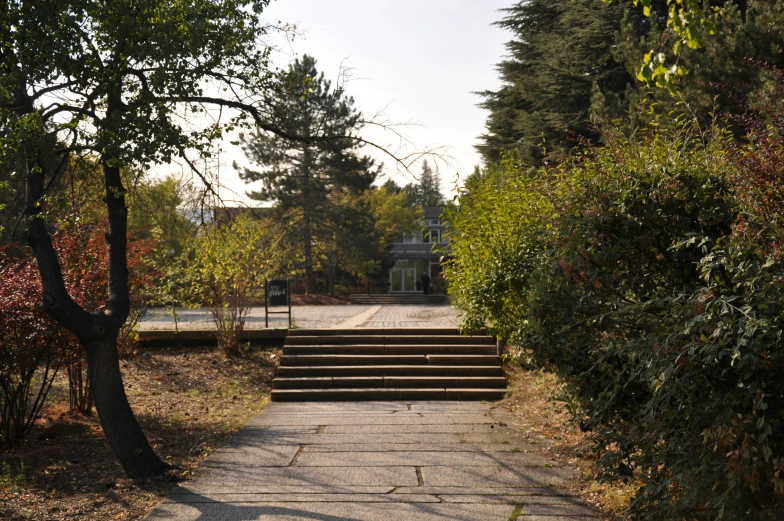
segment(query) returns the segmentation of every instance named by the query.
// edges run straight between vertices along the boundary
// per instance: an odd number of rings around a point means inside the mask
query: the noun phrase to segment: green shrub
[[[189,268],[189,278],[202,290],[216,328],[218,344],[226,355],[239,355],[242,350],[242,338],[246,320],[258,289],[264,287],[264,277],[268,272],[272,256],[263,241],[268,240],[263,223],[241,214],[237,218],[205,227],[194,246],[195,261]]]
[[[463,328],[467,330],[489,326],[493,333],[511,343],[517,343],[524,326],[528,307],[527,290],[543,263],[554,237],[553,224],[559,214],[555,202],[568,190],[569,180],[561,176],[540,172],[529,175],[515,159],[508,157],[498,166],[468,180],[467,189],[460,198],[459,205],[450,205],[446,211],[446,218],[450,223],[447,236],[452,254],[445,267],[451,301],[466,312]]]
[[[494,331],[526,352],[537,365],[556,371],[566,385],[575,418],[593,438],[600,476],[606,479],[636,479],[642,483],[627,514],[634,519],[781,519],[784,511],[784,476],[779,475],[784,456],[784,364],[781,325],[784,315],[784,263],[779,252],[781,211],[770,203],[761,218],[748,187],[778,191],[765,201],[777,201],[782,185],[755,161],[767,155],[735,149],[720,135],[707,136],[683,127],[672,130],[657,128],[631,139],[607,134],[606,146],[558,167],[527,176],[511,165],[474,183],[453,215],[455,259],[447,271],[458,304],[467,311],[467,329],[489,324]],[[765,183],[754,183],[755,172],[765,171]]]

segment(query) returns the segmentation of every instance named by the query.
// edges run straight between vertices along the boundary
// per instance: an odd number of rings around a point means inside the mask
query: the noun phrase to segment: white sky
[[[502,17],[498,9],[511,6],[514,0],[274,0],[263,16],[269,21],[295,24],[300,35],[276,59],[277,65],[283,67],[297,56],[308,54],[317,59],[317,66],[334,85],[342,66],[351,68],[351,79],[345,91],[355,98],[357,107],[368,117],[387,107],[386,120],[399,123],[415,122],[419,125],[401,129],[419,151],[431,146],[448,146],[449,164],[441,164],[442,190],[450,194],[458,172],[464,178],[481,160],[474,148],[477,136],[483,132],[486,112],[475,106],[481,99],[472,92],[497,88],[500,83],[494,66],[506,52],[504,44],[512,35],[491,24]],[[234,160],[247,165],[241,150],[226,141],[220,159],[220,180],[225,189],[220,195],[226,200],[233,199],[231,192],[243,194],[251,187],[241,181],[231,165]],[[397,171],[392,160],[380,153],[366,150],[384,164],[387,174],[401,184],[411,182],[411,178]],[[375,133],[366,136],[397,151],[400,141],[390,133]],[[417,166],[412,169],[416,175],[421,169]]]

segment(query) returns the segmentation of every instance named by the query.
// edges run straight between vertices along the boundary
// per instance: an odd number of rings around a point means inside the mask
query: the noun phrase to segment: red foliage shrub
[[[0,393],[0,446],[16,444],[28,432],[39,413],[52,379],[64,361],[68,371],[72,409],[88,414],[92,407],[92,396],[82,351],[75,337],[59,325],[41,309],[42,289],[35,262],[32,258],[15,258],[0,252]],[[77,218],[71,218],[62,224],[53,237],[53,243],[58,252],[67,289],[74,300],[89,312],[100,311],[107,302],[108,256],[105,237],[108,228],[106,223],[96,226],[81,224]],[[153,280],[155,274],[149,269],[147,259],[155,245],[153,241],[131,239],[128,243],[128,259],[132,308],[130,316],[118,338],[118,347],[122,353],[130,348],[133,327],[144,310],[144,299],[138,292]],[[33,377],[40,371],[40,378]]]
[[[40,309],[42,299],[40,282],[35,263],[29,259],[18,260],[10,259],[0,250],[0,352],[0,447],[10,447],[16,445],[29,431],[39,413],[69,344],[71,335],[63,330]]]
[[[108,232],[108,223],[104,222],[97,226],[80,223],[78,217],[72,217],[63,223],[53,237],[54,245],[58,252],[67,289],[74,300],[88,312],[100,311],[106,305],[108,277],[108,252],[105,237]],[[136,305],[143,305],[140,292],[156,278],[148,259],[157,244],[151,240],[137,240],[133,238],[135,231],[130,231],[127,249],[127,259],[129,271],[129,290]]]

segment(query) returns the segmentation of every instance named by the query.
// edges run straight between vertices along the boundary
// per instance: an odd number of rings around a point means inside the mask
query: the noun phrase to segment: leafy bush
[[[784,318],[784,263],[781,256],[781,179],[771,162],[781,157],[770,149],[781,144],[774,132],[739,149],[719,135],[706,136],[685,126],[671,131],[659,128],[632,139],[606,134],[606,146],[558,167],[528,176],[507,165],[500,184],[498,174],[488,174],[464,196],[453,220],[455,259],[447,271],[459,305],[468,311],[468,328],[487,323],[500,335],[526,351],[537,365],[555,370],[567,386],[572,413],[583,428],[591,431],[602,478],[639,480],[642,484],[627,513],[634,519],[779,519],[784,513],[784,422],[784,351],[781,322]]]
[[[86,414],[92,410],[92,393],[83,353],[76,338],[58,325],[41,309],[42,291],[34,259],[13,257],[3,254],[0,259],[0,331],[4,332],[0,338],[0,408],[2,412],[0,446],[17,444],[29,431],[40,412],[54,377],[64,363],[68,374],[70,409]],[[100,310],[106,304],[107,272],[108,255],[105,240],[106,226],[91,226],[80,224],[77,217],[73,216],[61,225],[53,236],[53,242],[60,256],[65,281],[70,293],[78,303],[90,311]],[[144,263],[154,244],[151,240],[132,240],[128,244],[128,263],[131,275],[132,309],[129,319],[121,332],[120,339],[126,346],[130,345],[134,324],[145,308],[141,291],[154,276]]]
[[[194,247],[195,261],[191,266],[192,279],[204,292],[205,300],[209,308],[217,330],[218,343],[226,355],[235,355],[240,353],[242,336],[246,319],[254,300],[255,294],[259,288],[263,288],[263,283],[270,261],[270,248],[264,248],[263,241],[269,238],[263,233],[263,223],[241,214],[235,219],[206,227],[197,239]]]
[[[77,215],[72,215],[60,224],[52,239],[58,251],[66,284],[70,293],[76,302],[90,312],[99,310],[106,306],[108,278],[108,250],[105,242],[109,224],[105,221],[97,225],[83,224]],[[159,278],[154,261],[153,254],[158,243],[155,239],[139,239],[136,235],[142,235],[141,230],[130,230],[128,235],[127,258],[131,304],[129,315],[118,336],[118,349],[121,355],[127,355],[132,351],[136,336],[135,330],[141,317],[146,310],[151,284]]]
[[[449,205],[445,217],[451,224],[446,233],[453,254],[445,270],[454,304],[466,312],[463,328],[476,329],[489,325],[495,334],[511,343],[520,343],[520,333],[525,327],[527,310],[531,304],[528,300],[528,290],[543,264],[553,237],[553,224],[558,216],[557,200],[568,190],[569,181],[567,177],[542,172],[531,174],[524,172],[520,163],[507,156],[498,167],[490,169],[478,177],[471,177],[458,205]]]
[[[40,412],[69,344],[69,337],[39,308],[42,297],[36,266],[28,260],[13,260],[0,251],[0,353],[0,448],[8,448],[17,445],[31,429]]]
[[[108,251],[105,238],[109,228],[106,222],[96,225],[83,224],[77,215],[73,215],[61,223],[53,237],[54,246],[58,251],[67,288],[76,302],[89,312],[101,310],[106,304],[108,277]],[[135,343],[135,329],[146,308],[147,288],[156,277],[149,263],[150,255],[156,244],[154,240],[148,239],[140,240],[133,238],[133,230],[127,246],[127,260],[129,271],[129,285],[131,304],[129,315],[118,336],[118,349],[121,355],[129,355]],[[91,387],[87,372],[86,360],[76,338],[71,336],[71,345],[66,355],[66,366],[69,383],[70,409],[84,414],[90,414],[93,404]]]

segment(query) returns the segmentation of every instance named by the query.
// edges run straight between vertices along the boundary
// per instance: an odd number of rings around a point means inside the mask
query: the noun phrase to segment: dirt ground
[[[588,438],[571,419],[564,403],[555,399],[558,393],[557,379],[553,374],[535,370],[527,370],[517,367],[506,366],[507,377],[509,384],[509,393],[501,404],[511,411],[525,430],[536,432],[552,442],[548,449],[549,454],[555,459],[561,461],[581,470],[583,478],[568,483],[567,487],[599,510],[604,521],[615,521],[623,518],[623,513],[633,494],[635,485],[603,484],[590,479],[593,466],[591,444]]]
[[[11,521],[28,521],[140,519],[181,480],[186,478],[196,466],[269,402],[270,385],[280,353],[278,348],[257,349],[240,358],[228,359],[215,349],[169,349],[143,349],[133,357],[121,362],[127,393],[133,408],[148,438],[159,456],[179,468],[165,478],[135,483],[126,477],[107,444],[96,416],[86,417],[68,412],[68,387],[64,375],[60,375],[49,397],[42,419],[35,427],[26,443],[15,451],[0,453],[0,519]]]

